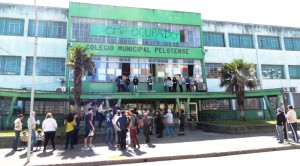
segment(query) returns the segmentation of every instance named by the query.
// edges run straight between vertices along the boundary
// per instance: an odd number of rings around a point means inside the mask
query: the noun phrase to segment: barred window
[[[300,79],[300,66],[296,66],[290,65],[287,67],[289,67],[289,71],[290,79]]]
[[[229,43],[230,47],[245,48],[251,48],[255,47],[253,45],[253,40],[251,35],[234,34],[229,34]]]
[[[230,100],[228,99],[204,99],[206,100],[201,100],[201,106],[203,110],[230,110]]]
[[[300,49],[300,38],[284,38],[285,48],[286,50],[299,51]]]
[[[33,109],[35,110],[36,114],[46,114],[50,112],[50,113],[55,114],[64,114],[65,110],[67,110],[67,102],[57,101],[35,101],[34,103],[34,107]],[[30,110],[30,101],[25,101],[25,114],[29,114]]]
[[[207,78],[221,78],[221,72],[222,64],[220,63],[206,63],[206,68]]]
[[[244,108],[245,110],[249,109],[247,110],[256,109],[263,109],[261,106],[260,101],[263,99],[257,98],[248,98],[244,99]],[[236,108],[238,108],[237,102],[236,104]]]

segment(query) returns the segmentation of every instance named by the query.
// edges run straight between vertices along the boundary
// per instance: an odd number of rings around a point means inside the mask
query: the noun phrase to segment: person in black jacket
[[[173,92],[177,92],[177,81],[176,77],[173,77],[172,84],[173,82]]]
[[[139,81],[137,77],[135,76],[133,80],[134,88],[134,92],[138,92],[138,83]]]
[[[127,125],[128,123],[127,118],[125,114],[125,111],[123,111],[121,112],[122,116],[117,120],[116,125],[120,128],[121,132],[121,139],[120,146],[121,150],[126,150],[126,134],[128,130],[128,126]]]
[[[277,111],[276,117],[277,115],[276,124],[277,135],[279,139],[279,143],[283,143],[283,126],[285,125],[286,119],[282,109],[281,108],[277,108],[276,112]]]

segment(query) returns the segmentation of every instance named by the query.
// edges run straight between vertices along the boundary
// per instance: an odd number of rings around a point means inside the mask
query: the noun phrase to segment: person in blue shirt
[[[117,121],[116,123],[117,125],[121,130],[121,147],[120,145],[121,150],[126,150],[126,134],[128,130],[128,123],[129,125],[127,118],[125,114],[125,111],[122,111],[121,113],[122,115]]]
[[[84,141],[85,146],[84,146],[83,150],[86,150],[91,149],[95,146],[92,145],[92,140],[94,133],[93,133],[95,129],[92,123],[93,115],[93,108],[88,108],[88,114],[85,115],[85,124],[86,122],[85,131],[86,131]],[[88,148],[87,146],[87,140],[89,137],[89,142],[90,144]]]
[[[106,116],[106,124],[107,128],[106,137],[106,143],[109,147],[109,142],[112,146],[114,143],[114,127],[112,122],[113,116],[113,110],[111,109],[109,109],[109,113]]]

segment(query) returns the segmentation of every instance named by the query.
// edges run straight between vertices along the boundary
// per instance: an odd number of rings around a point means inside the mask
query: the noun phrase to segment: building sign
[[[98,52],[96,51],[104,52],[102,51],[119,52],[138,53],[149,53],[149,54],[153,53],[158,54],[156,53],[163,54],[177,54],[186,55],[190,54],[189,49],[190,48],[185,48],[167,47],[158,47],[140,46],[117,45],[103,44],[87,44],[87,49],[90,51]]]
[[[117,26],[101,25],[91,24],[90,27],[90,36],[106,36],[110,37],[127,38],[142,39],[159,41],[170,42],[180,42],[180,31],[170,31],[158,28],[141,27],[137,26],[138,27],[128,26]]]

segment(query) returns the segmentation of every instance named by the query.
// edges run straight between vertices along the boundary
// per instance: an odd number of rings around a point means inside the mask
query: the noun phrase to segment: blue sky
[[[295,27],[300,28],[300,12],[299,7],[300,1],[294,0],[222,0],[72,0],[70,1],[89,3],[100,4],[146,8],[170,10],[181,11],[194,12],[201,13],[203,19],[211,20],[226,21],[260,24],[284,26]],[[66,9],[68,6],[69,0],[36,0],[38,5],[43,6],[65,7]],[[0,2],[8,3],[31,4],[33,5],[33,0],[0,0]]]

